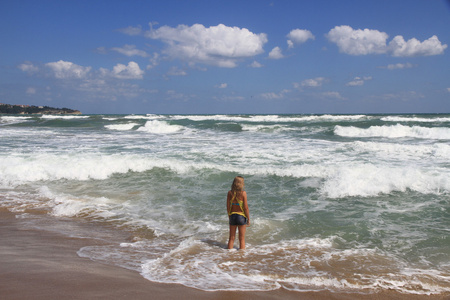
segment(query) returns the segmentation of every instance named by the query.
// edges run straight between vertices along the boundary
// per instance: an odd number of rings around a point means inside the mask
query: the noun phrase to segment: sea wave
[[[9,125],[21,123],[25,122],[29,122],[33,117],[15,116],[0,116],[0,126],[3,125]]]
[[[302,122],[319,121],[353,121],[371,118],[366,115],[171,115],[170,118],[175,120],[188,119],[194,121],[220,121],[243,122],[270,123]]]
[[[73,119],[87,119],[91,117],[87,115],[51,115],[42,115],[41,118],[44,119],[64,119],[68,120]]]
[[[118,247],[104,246],[92,246],[81,248],[77,255],[95,260],[110,262],[132,269],[140,271],[143,277],[155,282],[180,284],[206,291],[265,291],[283,288],[295,291],[325,290],[351,292],[371,291],[378,289],[390,289],[409,294],[429,295],[445,292],[450,290],[444,283],[450,277],[444,273],[435,270],[407,269],[403,261],[375,249],[340,249],[335,247],[335,241],[340,239],[336,236],[325,238],[308,238],[266,244],[258,247],[250,247],[244,252],[227,251],[219,241],[204,239],[188,238],[178,243],[171,241],[156,239],[122,244]],[[133,262],[127,261],[123,257],[133,257]],[[237,286],[236,281],[240,282]]]
[[[344,126],[336,125],[334,131],[335,135],[346,137],[374,137],[397,138],[414,138],[425,139],[450,140],[450,128],[442,127],[436,127],[432,128],[416,126],[408,126],[397,124],[398,125],[386,126],[372,126],[368,128],[360,128],[352,126]]]
[[[141,127],[138,128],[137,131],[141,131],[150,133],[159,134],[166,134],[173,133],[181,131],[183,127],[179,125],[172,125],[165,121],[151,120],[153,121],[147,121],[145,125]]]
[[[133,129],[136,126],[141,125],[138,123],[128,123],[124,124],[115,124],[105,125],[105,128],[112,130],[125,131]]]
[[[450,191],[450,174],[444,169],[430,169],[426,166],[421,167],[401,166],[393,166],[380,164],[337,162],[320,165],[313,163],[294,164],[281,167],[269,164],[248,166],[243,173],[239,166],[217,161],[212,162],[183,160],[172,158],[152,158],[145,155],[130,155],[116,154],[110,155],[94,154],[65,154],[55,155],[47,153],[37,153],[37,154],[7,157],[0,157],[0,185],[6,187],[14,187],[28,182],[66,180],[105,180],[116,174],[124,174],[130,172],[145,172],[157,168],[165,169],[180,175],[214,170],[218,172],[235,172],[253,176],[269,176],[290,177],[299,179],[312,178],[321,178],[321,184],[318,191],[330,198],[339,198],[351,196],[359,196],[366,197],[387,194],[396,191],[404,192],[410,190],[425,194],[440,194]]]
[[[406,117],[400,116],[389,116],[385,117],[380,118],[382,121],[391,122],[416,122],[421,123],[419,122],[428,123],[433,123],[450,122],[450,117],[418,117],[410,116]]]

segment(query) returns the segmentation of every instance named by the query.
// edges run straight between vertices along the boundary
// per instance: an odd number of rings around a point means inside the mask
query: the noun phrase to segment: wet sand
[[[409,295],[388,291],[376,294],[334,293],[324,291],[318,292],[293,292],[281,289],[276,291],[260,292],[207,292],[174,284],[163,284],[151,282],[143,278],[137,272],[114,266],[107,265],[79,257],[76,251],[85,246],[99,244],[95,240],[76,238],[69,238],[53,232],[31,229],[23,225],[21,219],[16,218],[14,214],[0,209],[0,294],[2,300],[19,299],[166,299],[237,299],[278,299],[282,300],[297,299],[365,299],[369,300],[382,299],[434,299],[445,300],[450,299],[450,295],[427,296]]]

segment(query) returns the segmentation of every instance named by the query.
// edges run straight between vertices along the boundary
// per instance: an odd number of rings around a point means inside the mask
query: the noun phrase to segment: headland
[[[75,114],[77,115],[82,113],[78,110],[66,108],[57,108],[46,106],[21,105],[16,105],[6,104],[0,103],[0,114]]]

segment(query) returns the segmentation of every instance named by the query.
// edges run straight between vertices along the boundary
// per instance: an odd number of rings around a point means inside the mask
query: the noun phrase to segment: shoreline
[[[441,300],[448,299],[449,295],[423,295],[403,294],[392,291],[385,291],[373,294],[343,293],[338,293],[326,291],[310,292],[297,292],[281,289],[270,291],[247,292],[233,291],[220,291],[208,292],[195,289],[176,284],[157,283],[146,280],[138,272],[89,260],[78,256],[76,251],[85,246],[99,244],[96,240],[90,239],[66,237],[55,232],[29,228],[13,213],[0,208],[0,292],[4,300],[15,299],[87,299],[91,298],[102,299],[123,299],[128,296],[134,299],[226,299],[238,300],[243,299],[278,299],[282,300],[295,299],[315,300],[328,299],[344,300],[353,299],[375,300],[382,299],[432,299]]]

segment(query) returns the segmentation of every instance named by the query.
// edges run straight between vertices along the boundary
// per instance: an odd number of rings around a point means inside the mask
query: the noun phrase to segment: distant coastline
[[[55,108],[47,106],[42,106],[20,105],[16,105],[6,104],[0,103],[0,114],[73,114],[82,114],[80,111],[72,109],[66,108]]]

